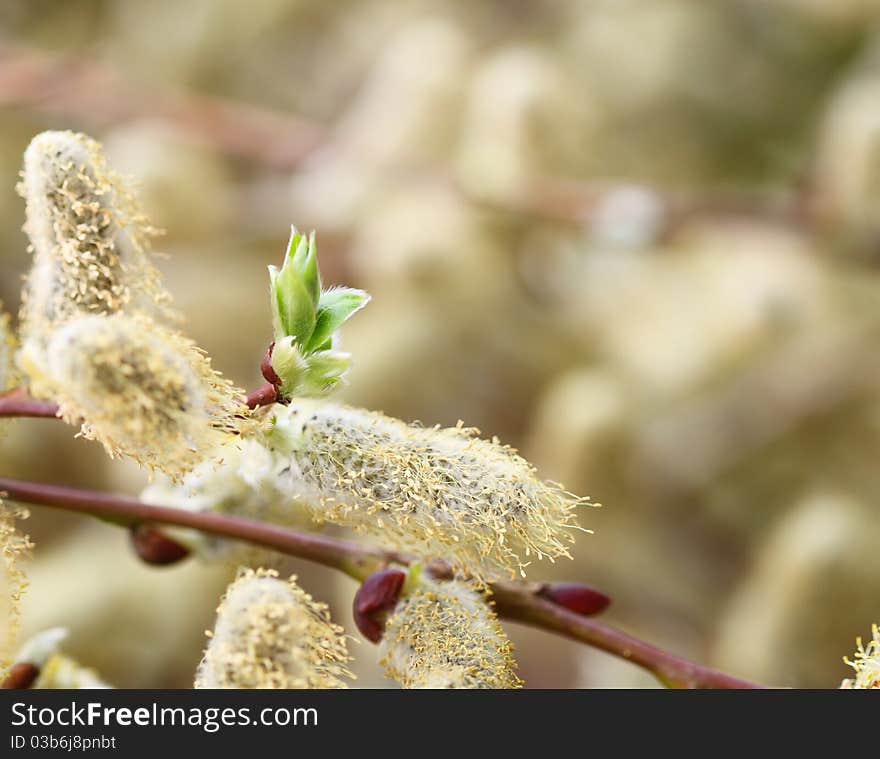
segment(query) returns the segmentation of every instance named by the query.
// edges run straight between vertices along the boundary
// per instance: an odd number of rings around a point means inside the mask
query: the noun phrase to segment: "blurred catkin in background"
[[[43,129],[87,130],[104,144],[112,166],[138,180],[147,216],[167,233],[154,241],[166,282],[193,338],[236,385],[254,388],[272,329],[265,296],[265,265],[280,263],[289,225],[318,230],[325,280],[369,289],[374,301],[344,332],[343,347],[355,360],[341,400],[411,421],[452,426],[460,419],[519,448],[541,474],[606,505],[589,513],[596,537],[579,537],[574,560],[532,567],[538,577],[578,578],[614,595],[612,620],[678,652],[769,683],[831,687],[852,672],[840,659],[880,616],[880,477],[876,466],[880,435],[880,4],[858,0],[568,0],[471,3],[454,0],[320,2],[316,0],[61,3],[9,0],[0,10],[0,298],[14,314],[29,256],[21,229],[25,206],[14,190],[29,139]],[[71,629],[64,650],[120,686],[188,686],[230,569],[192,564],[160,571],[140,566],[116,531],[52,513],[35,512],[26,527],[38,544],[22,615],[26,633],[57,625]],[[73,430],[48,422],[4,423],[0,452],[3,475],[137,492],[146,480],[133,464],[107,461],[96,444],[72,440]],[[651,685],[646,675],[597,653],[511,627],[526,686]],[[304,565],[281,561],[314,596],[330,600],[334,620],[350,629],[351,584]],[[357,685],[387,684],[368,646],[354,646]]]

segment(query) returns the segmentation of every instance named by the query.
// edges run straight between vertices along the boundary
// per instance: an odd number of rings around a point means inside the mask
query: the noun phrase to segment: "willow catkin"
[[[42,384],[41,361],[53,329],[71,319],[84,314],[109,314],[121,311],[166,315],[169,297],[149,256],[149,242],[155,232],[139,208],[136,198],[108,167],[99,144],[83,134],[53,130],[36,136],[26,150],[19,192],[26,200],[25,230],[31,242],[34,261],[25,286],[21,316],[22,350],[19,361],[31,377],[34,392],[46,396],[52,389]]]
[[[195,678],[195,689],[331,689],[347,687],[341,678],[351,676],[347,668],[349,658],[342,628],[332,623],[326,605],[315,601],[296,584],[294,576],[284,582],[271,570],[244,570],[229,587],[219,607],[214,630]]]
[[[147,467],[161,470],[173,476],[191,469],[237,431],[243,422],[243,394],[213,370],[207,357],[187,339],[145,317],[121,314],[77,317],[56,331],[47,348],[47,367],[57,388],[55,394],[63,419],[73,423],[81,422],[84,436],[101,442],[110,456],[128,455]]]
[[[293,500],[311,510],[316,519],[353,527],[386,546],[425,557],[441,556],[477,576],[521,573],[531,557],[555,559],[567,555],[577,525],[574,510],[586,501],[538,478],[533,467],[509,447],[478,438],[476,429],[420,427],[370,411],[319,401],[298,398],[285,407],[272,410],[266,443],[280,460],[277,481]]]
[[[66,131],[49,131],[37,135],[26,150],[19,192],[26,199],[26,222],[24,228],[31,241],[35,263],[47,265],[28,284],[25,324],[46,319],[55,325],[78,313],[113,313],[127,306],[152,312],[169,298],[161,286],[159,275],[148,255],[150,240],[157,233],[143,213],[135,196],[108,166],[100,144],[85,135]]]
[[[192,468],[226,437],[238,432],[244,411],[243,394],[211,369],[208,359],[194,344],[164,325],[169,298],[149,257],[149,239],[154,232],[139,209],[137,201],[107,165],[99,144],[82,134],[67,132],[46,132],[34,138],[26,152],[20,191],[27,203],[25,229],[31,241],[34,258],[24,295],[21,324],[22,346],[17,358],[35,396],[59,402],[64,420],[82,424],[83,435],[101,441],[111,456],[128,455],[146,466],[176,476]]]
[[[412,589],[405,593],[387,622],[380,650],[387,676],[407,689],[508,689],[522,687],[512,655],[512,648],[494,612],[481,594],[472,584],[459,580],[440,582],[421,575]]]
[[[852,660],[845,656],[844,661],[855,670],[855,677],[843,680],[840,687],[844,689],[880,689],[880,627],[875,623],[872,627],[872,638],[867,645],[863,644],[861,638],[857,639],[857,649]]]
[[[17,521],[28,517],[28,512],[24,508],[0,502],[0,617],[4,622],[3,632],[0,636],[0,676],[12,662],[12,656],[15,648],[20,622],[20,606],[21,598],[27,587],[27,578],[21,567],[21,563],[29,557],[34,546],[28,536],[20,532],[17,527]]]

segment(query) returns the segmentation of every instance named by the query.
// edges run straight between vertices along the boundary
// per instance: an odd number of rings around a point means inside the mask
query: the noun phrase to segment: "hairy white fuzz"
[[[274,572],[244,570],[229,587],[218,609],[217,621],[195,679],[195,688],[262,689],[346,688],[342,678],[350,676],[347,667],[349,659],[342,629],[331,622],[326,605],[316,602],[296,584],[295,577],[283,582]]]
[[[410,591],[404,593],[396,609],[387,622],[380,652],[387,676],[405,688],[418,689],[507,689],[522,687],[511,652],[511,645],[491,608],[479,591],[466,582],[456,580],[441,582],[421,576]]]

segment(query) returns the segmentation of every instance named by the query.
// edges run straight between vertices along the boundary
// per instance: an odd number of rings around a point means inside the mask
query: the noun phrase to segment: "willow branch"
[[[766,687],[687,660],[598,621],[577,614],[563,607],[546,600],[518,585],[509,583],[493,583],[492,590],[495,607],[500,617],[552,632],[588,645],[628,661],[648,671],[667,687],[681,689],[753,689]]]
[[[390,563],[408,564],[408,556],[338,538],[304,532],[234,516],[209,512],[197,512],[146,504],[134,498],[115,494],[0,478],[0,492],[17,501],[92,515],[126,527],[159,524],[190,528],[203,532],[264,547],[341,571],[359,581]],[[499,616],[568,637],[624,659],[650,672],[669,688],[758,688],[762,686],[683,659],[614,628],[570,611],[538,596],[534,585],[495,582],[492,586],[493,597]]]
[[[173,508],[146,504],[134,498],[116,494],[0,478],[0,491],[13,500],[96,516],[119,525],[130,527],[146,524],[163,524],[195,529],[206,533],[265,547],[279,552],[311,561],[342,571],[356,579],[363,579],[380,566],[392,560],[396,555],[352,542],[306,532],[301,532],[262,522],[210,512],[195,512]]]

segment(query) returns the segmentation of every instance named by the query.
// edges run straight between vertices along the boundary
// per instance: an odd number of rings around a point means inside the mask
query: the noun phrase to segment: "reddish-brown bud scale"
[[[377,643],[383,635],[386,615],[396,607],[407,573],[396,569],[385,569],[376,572],[366,578],[357,592],[353,604],[353,614],[355,623],[362,634],[370,641]]]
[[[1,689],[25,689],[30,687],[35,681],[39,675],[40,669],[30,662],[20,662],[11,666],[6,677],[0,685]]]
[[[266,352],[261,363],[261,371],[264,378],[272,385],[277,388],[282,384],[281,380],[275,371],[272,365],[272,356],[275,343],[273,342],[269,347]]]
[[[157,528],[142,525],[131,528],[130,535],[132,546],[141,560],[148,564],[156,566],[164,566],[177,563],[190,555],[189,549],[165,535]]]
[[[278,393],[276,387],[270,383],[267,383],[248,394],[246,402],[249,408],[254,409],[263,406],[268,406],[278,401]]]
[[[605,610],[611,603],[611,598],[603,593],[580,583],[568,582],[556,582],[543,585],[538,592],[537,595],[582,616],[590,616],[598,614]]]

